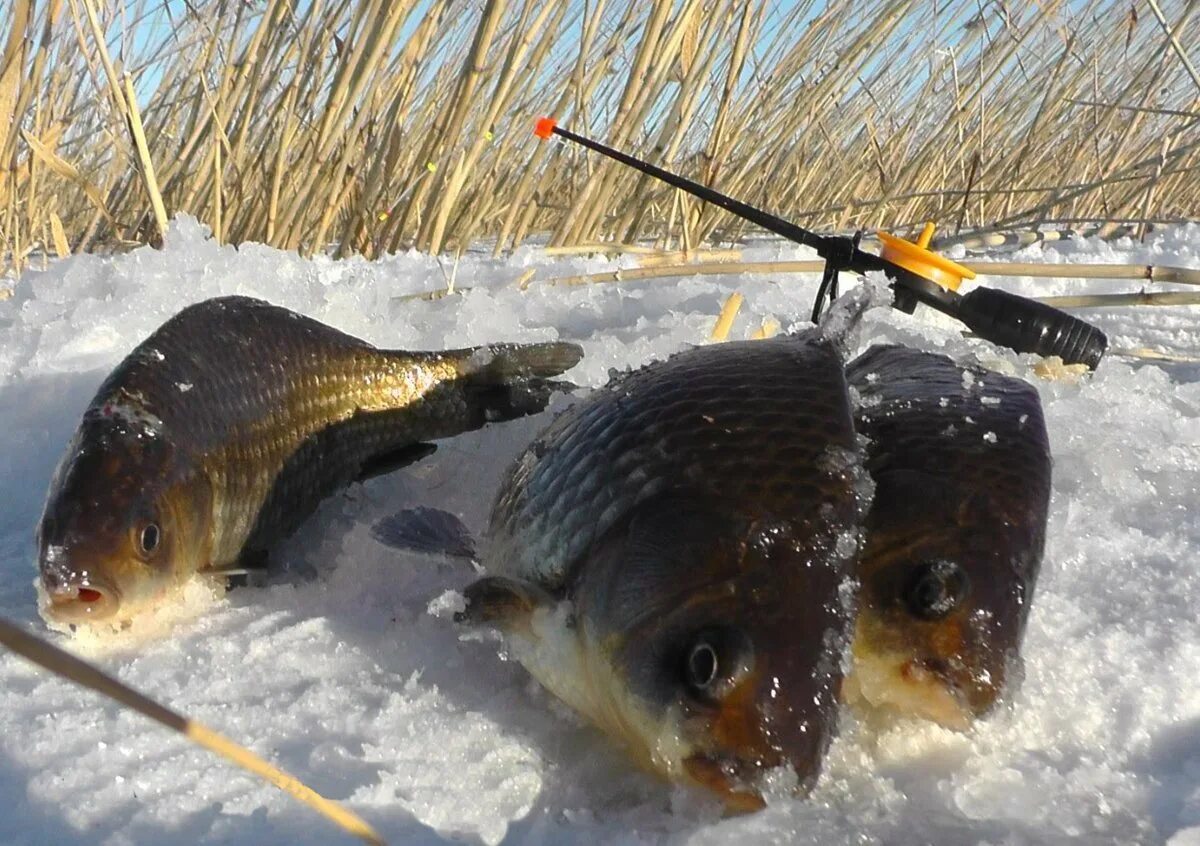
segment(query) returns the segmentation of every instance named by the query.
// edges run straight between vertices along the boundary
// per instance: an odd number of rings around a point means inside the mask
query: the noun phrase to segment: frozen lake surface
[[[236,739],[368,819],[391,842],[855,844],[1200,844],[1200,364],[1151,364],[1112,355],[1092,378],[1048,382],[1033,375],[1031,359],[962,339],[956,325],[925,309],[912,318],[886,309],[869,313],[861,344],[890,340],[980,361],[1030,379],[1042,394],[1055,460],[1049,539],[1025,646],[1026,680],[1007,705],[966,735],[912,722],[871,731],[846,718],[816,791],[807,800],[775,795],[763,813],[725,820],[710,801],[636,772],[621,753],[547,695],[489,639],[464,640],[450,619],[429,613],[430,602],[473,578],[464,565],[400,554],[375,542],[369,528],[380,517],[417,504],[448,509],[479,530],[504,467],[549,419],[549,414],[495,427],[443,444],[432,459],[336,496],[277,554],[288,570],[270,585],[213,597],[199,590],[171,615],[103,640],[50,633],[35,613],[33,536],[49,477],[82,411],[105,374],[140,340],[187,303],[232,292],[266,298],[383,346],[417,349],[562,338],[581,342],[587,358],[568,376],[581,385],[602,385],[610,369],[642,364],[706,339],[721,305],[734,289],[747,298],[730,337],[746,337],[767,315],[797,327],[807,319],[816,276],[697,277],[567,288],[511,285],[531,268],[539,279],[627,266],[629,259],[551,258],[532,248],[502,260],[467,254],[455,280],[471,293],[431,302],[396,298],[445,286],[452,262],[413,253],[377,261],[312,259],[257,246],[221,247],[193,221],[180,219],[164,251],[144,249],[113,258],[77,256],[25,274],[0,309],[0,498],[0,613],[94,661],[138,689]],[[142,718],[0,653],[0,842],[10,844],[330,844],[339,833],[291,799]],[[1200,354],[1200,308],[1089,310],[1116,348],[1150,347],[1186,355]],[[1086,242],[1025,249],[1020,261],[1150,263],[1200,266],[1200,226],[1158,232],[1147,244]],[[1130,289],[1133,283],[1074,280],[993,280],[988,283],[1030,295]],[[763,260],[809,257],[791,245],[759,242],[746,257]]]

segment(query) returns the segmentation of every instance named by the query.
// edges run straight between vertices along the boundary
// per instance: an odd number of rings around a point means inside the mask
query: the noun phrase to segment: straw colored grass
[[[1147,14],[1131,15],[1129,3],[916,3],[900,0],[769,3],[764,0],[562,0],[340,0],[237,2],[220,0],[0,0],[0,116],[0,181],[0,250],[12,261],[51,244],[53,214],[75,251],[154,241],[167,214],[187,213],[209,223],[224,242],[262,241],[291,250],[373,255],[413,247],[440,253],[491,238],[497,253],[536,237],[556,247],[598,242],[645,242],[687,252],[744,238],[748,224],[612,162],[530,135],[540,113],[816,228],[905,228],[933,218],[949,229],[988,229],[1043,222],[1181,220],[1200,212],[1200,89],[1195,72],[1196,3],[1155,1]]]
[[[725,255],[720,262],[668,263],[649,261],[642,266],[595,273],[537,279],[535,269],[527,270],[511,284],[523,291],[534,285],[565,286],[624,283],[697,276],[715,276],[817,274],[825,269],[825,260],[803,260],[760,262],[742,261],[736,256]],[[1158,265],[1112,264],[1050,264],[995,262],[963,262],[964,266],[981,277],[1081,278],[1107,280],[1142,280],[1154,283],[1170,283],[1200,286],[1200,269]],[[1174,292],[1157,292],[1152,295],[1141,292],[1132,294],[1102,295],[1096,302],[1105,305],[1185,305],[1200,304],[1189,299],[1200,295]],[[451,281],[446,288],[400,296],[399,301],[435,301],[457,293],[462,294],[473,289],[469,287],[455,287]],[[735,294],[726,303],[726,307],[741,308],[740,294]],[[1104,297],[1127,298],[1128,302],[1121,303]],[[1078,298],[1067,297],[1061,304]],[[1050,304],[1055,298],[1042,298]]]
[[[726,300],[710,334],[710,341],[723,341],[727,339],[730,331],[744,300],[743,294],[734,291]]]

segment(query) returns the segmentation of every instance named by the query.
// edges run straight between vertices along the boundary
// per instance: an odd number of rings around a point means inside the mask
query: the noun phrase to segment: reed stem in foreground
[[[384,844],[382,838],[363,820],[338,804],[320,795],[292,776],[276,768],[258,756],[202,724],[181,715],[129,687],[78,658],[0,618],[0,643],[30,661],[77,684],[98,692],[168,728],[261,778],[312,808],[349,833],[370,844]]]

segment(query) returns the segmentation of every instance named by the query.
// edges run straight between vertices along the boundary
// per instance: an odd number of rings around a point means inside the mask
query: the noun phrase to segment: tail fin
[[[575,366],[583,357],[582,347],[568,342],[542,342],[527,344],[495,344],[447,353],[464,359],[464,375],[472,381],[492,384],[518,379],[548,378],[559,375]]]
[[[415,441],[435,441],[479,429],[488,424],[536,414],[544,410],[555,392],[573,390],[576,386],[568,382],[551,379],[579,362],[583,354],[579,346],[563,341],[529,344],[496,344],[466,349],[416,353],[385,351],[385,355],[398,355],[407,363],[437,362],[451,367],[439,369],[438,380],[423,393],[420,402],[413,403],[409,397],[400,396],[395,408],[387,410],[397,416],[399,447],[408,447]]]
[[[570,392],[577,387],[570,382],[550,379],[577,365],[584,353],[578,345],[565,342],[544,342],[529,344],[495,344],[450,353],[463,356],[463,387],[472,421],[471,428],[477,428],[488,423],[509,420],[538,413],[544,410],[555,392]]]
[[[540,379],[519,379],[497,384],[467,384],[465,391],[469,407],[480,417],[474,423],[475,428],[489,423],[510,420],[539,413],[545,410],[554,392],[569,392],[578,387],[569,382]]]

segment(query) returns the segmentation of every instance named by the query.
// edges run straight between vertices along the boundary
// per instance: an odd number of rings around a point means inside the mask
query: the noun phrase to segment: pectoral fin
[[[474,560],[476,555],[474,541],[471,531],[457,516],[443,510],[423,507],[405,510],[384,518],[372,526],[371,534],[379,542],[397,549],[428,555],[443,555],[454,558]]]
[[[524,630],[529,628],[531,618],[536,609],[554,604],[554,600],[545,590],[530,582],[496,576],[489,576],[477,580],[465,589],[466,609],[454,615],[457,622],[473,625],[491,625],[505,632]]]

